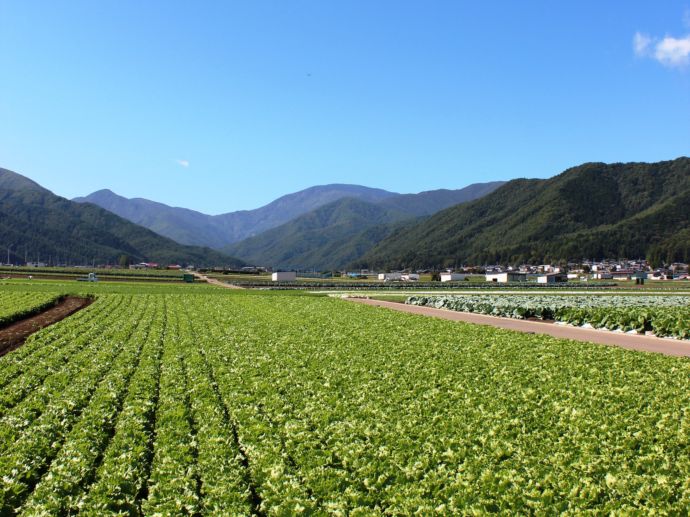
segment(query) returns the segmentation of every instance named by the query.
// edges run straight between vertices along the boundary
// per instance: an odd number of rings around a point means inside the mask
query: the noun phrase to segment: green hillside
[[[94,205],[76,203],[55,195],[29,179],[5,169],[0,169],[0,241],[4,249],[10,247],[10,260],[15,263],[23,262],[25,255],[32,261],[39,257],[44,261],[49,258],[75,264],[96,262],[116,263],[121,255],[125,255],[135,262],[147,260],[162,263],[191,263],[201,265],[221,265],[240,266],[243,262],[210,249],[191,246],[184,246],[128,221]]]
[[[589,163],[568,170],[548,180],[526,179],[514,180],[479,200],[449,208],[420,223],[400,229],[382,241],[352,265],[375,267],[412,267],[449,266],[465,263],[477,264],[556,261],[571,259],[615,257],[646,258],[656,261],[689,261],[690,254],[690,158],[680,158],[675,160],[650,164],[644,163],[611,164]]]
[[[476,198],[498,188],[502,182],[475,184],[459,190],[438,190],[419,193],[391,196],[376,202],[368,202],[360,199],[346,198],[327,204],[278,227],[222,249],[228,253],[258,265],[267,265],[283,268],[306,269],[338,269],[359,258],[379,242],[388,236],[404,223],[439,211],[444,208]]]
[[[441,189],[422,192],[415,194],[402,194],[390,197],[378,203],[385,207],[403,211],[416,216],[430,215],[448,207],[477,199],[492,192],[504,184],[506,182],[500,181],[479,183],[472,184],[464,188],[451,190],[447,189]]]
[[[72,200],[81,203],[92,203],[130,221],[183,244],[211,247],[217,249],[261,233],[334,201],[347,197],[353,197],[364,201],[375,202],[398,195],[384,190],[355,185],[339,184],[330,184],[312,187],[283,196],[262,207],[252,210],[243,210],[217,215],[209,215],[184,208],[173,207],[157,202],[141,198],[129,199],[118,195],[106,189]]]
[[[328,204],[299,217],[290,222],[256,236],[224,248],[226,252],[240,257],[247,262],[283,268],[305,269],[315,267],[321,269],[337,268],[357,258],[390,233],[389,224],[410,218],[403,212],[383,207],[353,198],[346,198]]]

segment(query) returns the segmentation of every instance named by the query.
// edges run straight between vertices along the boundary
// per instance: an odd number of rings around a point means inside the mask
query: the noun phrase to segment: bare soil
[[[73,297],[65,297],[54,306],[49,308],[42,312],[37,314],[12,323],[5,327],[0,329],[0,357],[22,345],[30,335],[69,316],[92,303],[93,299],[89,298]]]
[[[220,287],[230,289],[242,289],[242,287],[237,286],[226,283],[212,277],[208,277],[200,273],[194,273],[196,278],[201,281]]]
[[[360,298],[347,298],[349,301],[391,309],[399,311],[451,320],[487,325],[532,334],[546,334],[557,338],[583,341],[641,351],[654,352],[672,356],[690,357],[690,341],[608,331],[556,324],[552,322],[539,320],[535,321],[515,319],[447,310],[421,306],[407,305],[402,303]]]

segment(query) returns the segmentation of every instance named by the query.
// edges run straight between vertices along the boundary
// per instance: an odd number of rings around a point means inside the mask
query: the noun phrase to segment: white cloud
[[[649,48],[653,40],[648,36],[639,32],[636,32],[633,39],[633,46],[636,56],[644,56],[648,55]]]
[[[633,38],[633,49],[636,56],[641,57],[648,57],[656,60],[663,65],[669,67],[683,67],[690,64],[690,35],[678,38],[667,36],[663,38],[654,38],[640,32],[636,32]]]
[[[667,36],[657,43],[655,48],[654,57],[661,63],[667,66],[683,66],[690,63],[690,35],[683,38],[675,38]]]
[[[188,168],[190,164],[190,163],[188,160],[184,159],[179,159],[175,161],[181,166],[185,168]]]

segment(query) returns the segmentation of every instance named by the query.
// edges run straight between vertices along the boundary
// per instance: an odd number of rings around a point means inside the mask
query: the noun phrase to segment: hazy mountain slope
[[[409,214],[352,198],[344,198],[320,207],[285,224],[256,236],[228,246],[222,249],[231,254],[241,254],[244,260],[251,263],[283,268],[306,269],[310,268],[329,269],[338,267],[356,258],[372,244],[361,237],[358,245],[353,247],[353,237],[360,236],[369,228],[384,225],[410,218]]]
[[[49,192],[45,188],[28,178],[19,174],[4,168],[0,168],[0,190],[9,190],[13,191],[20,190],[31,190]]]
[[[393,196],[380,202],[380,205],[405,211],[405,212],[420,216],[433,214],[447,207],[477,199],[492,192],[506,183],[502,181],[496,182],[478,183],[472,184],[464,188],[452,190],[442,189],[422,192],[415,194],[402,194],[397,196]]]
[[[587,163],[546,180],[514,180],[479,200],[449,208],[420,223],[391,235],[354,263],[375,267],[404,267],[448,266],[458,263],[537,262],[552,260],[627,256],[632,258],[661,254],[669,258],[683,259],[688,253],[688,245],[676,236],[690,227],[690,205],[687,201],[690,188],[690,158],[680,158],[668,162],[615,164]]]
[[[303,268],[332,269],[342,267],[359,257],[401,225],[401,221],[408,221],[475,197],[493,189],[502,184],[498,182],[493,184],[472,185],[464,189],[451,191],[443,190],[392,196],[376,203],[370,203],[350,198],[345,198],[323,206],[296,219],[259,235],[236,243],[222,249],[230,254],[259,265],[269,265],[285,268]]]
[[[73,263],[105,262],[116,263],[120,255],[126,255],[135,261],[149,260],[164,263],[182,262],[199,264],[242,265],[241,261],[209,249],[181,245],[91,204],[79,204],[57,196],[25,177],[0,168],[0,241],[5,246],[10,246],[11,259],[16,262],[22,261],[26,252],[31,259],[52,257]]]
[[[254,210],[239,211],[213,216],[187,209],[174,207],[140,198],[128,199],[107,190],[96,191],[88,196],[74,199],[75,202],[95,204],[131,221],[146,227],[160,234],[184,244],[204,245],[216,248],[238,241],[282,224],[314,209],[341,198],[352,197],[366,201],[379,201],[396,194],[384,190],[355,185],[337,184],[317,186],[283,196],[264,206]]]
[[[92,203],[130,221],[183,244],[218,247],[224,243],[224,234],[220,226],[212,216],[184,208],[173,207],[160,203],[141,198],[135,198],[129,199],[118,195],[108,189],[104,189],[93,193],[88,196],[72,200],[81,203]]]

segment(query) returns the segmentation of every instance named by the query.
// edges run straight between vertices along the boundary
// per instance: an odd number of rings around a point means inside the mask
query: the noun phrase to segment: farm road
[[[455,321],[460,321],[491,326],[528,333],[546,334],[557,338],[583,341],[615,346],[638,351],[656,352],[671,356],[690,357],[690,342],[686,340],[682,341],[642,335],[638,335],[561,325],[546,322],[522,320],[462,312],[384,301],[360,298],[346,298],[346,300],[372,306],[382,307],[403,312],[428,316]]]
[[[233,285],[228,284],[220,281],[214,278],[208,277],[207,276],[197,272],[193,273],[197,278],[210,284],[229,289],[242,289],[241,287]]]

